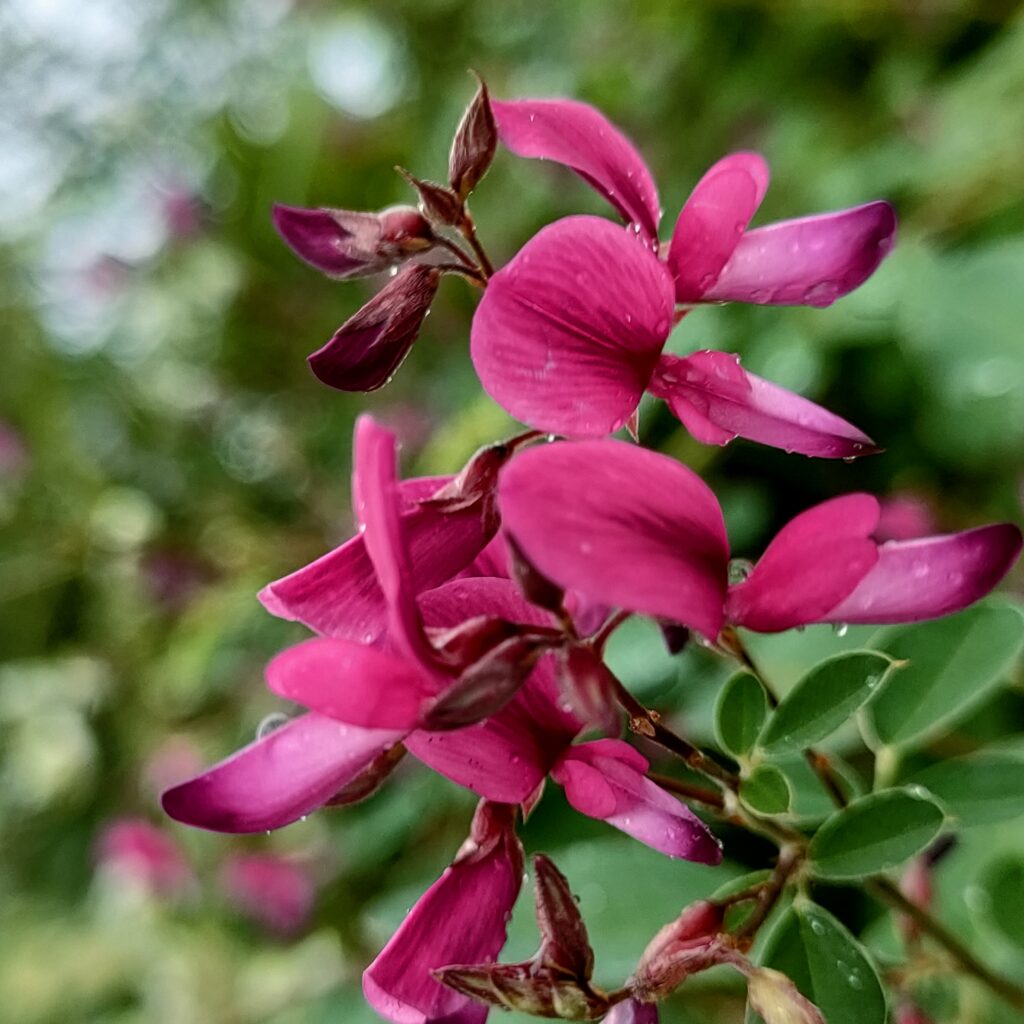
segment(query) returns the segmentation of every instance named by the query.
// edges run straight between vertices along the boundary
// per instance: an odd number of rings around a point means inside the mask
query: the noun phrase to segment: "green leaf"
[[[817,1005],[829,1024],[886,1024],[886,1000],[878,975],[865,949],[839,921],[823,908],[802,900],[797,902],[781,916],[769,934],[761,960],[762,964],[780,971],[791,979],[803,995]],[[761,1020],[755,1015],[751,1015],[753,1020]]]
[[[739,793],[741,799],[753,810],[765,814],[780,814],[788,811],[791,804],[791,792],[787,778],[779,768],[770,764],[762,764],[757,767],[741,783]]]
[[[1018,950],[1024,951],[1024,860],[1018,856],[1001,857],[989,865],[981,880],[981,897],[979,910],[985,923],[993,927],[1002,937],[1015,945]]]
[[[767,715],[767,698],[761,683],[750,672],[742,671],[735,674],[724,684],[715,708],[715,725],[717,738],[722,748],[736,757],[743,757],[753,748]]]
[[[1024,758],[1011,753],[991,751],[979,753],[939,763],[914,775],[908,782],[924,788],[937,798],[962,825],[971,826],[996,823],[1024,816]]]
[[[872,651],[854,651],[833,656],[820,663],[802,678],[770,717],[759,739],[759,745],[769,754],[805,749],[824,738],[847,721],[880,687],[893,665],[892,659],[887,655]]]
[[[803,827],[817,826],[836,811],[836,805],[802,754],[781,755],[771,762],[784,772],[790,785],[792,796],[791,819]],[[830,755],[829,759],[845,797],[849,801],[863,794],[866,788],[863,781],[851,766],[835,755]]]
[[[928,846],[940,832],[945,818],[943,810],[926,792],[915,789],[891,789],[868,795],[853,802],[826,821],[812,839],[808,851],[814,872],[820,877],[839,880],[860,878],[880,873],[905,861]]]
[[[1024,646],[1024,615],[1018,608],[1003,604],[979,605],[954,616],[884,632],[879,646],[895,658],[910,662],[879,693],[870,706],[873,731],[881,745],[900,746],[922,739],[981,700],[999,684]]]

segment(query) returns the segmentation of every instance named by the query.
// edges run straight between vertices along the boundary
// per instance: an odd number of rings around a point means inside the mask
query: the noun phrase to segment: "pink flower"
[[[132,879],[153,893],[166,898],[179,896],[194,884],[194,878],[185,856],[171,838],[155,826],[142,819],[122,819],[110,823],[104,829],[97,843],[97,856],[101,867]]]
[[[721,160],[700,182],[681,213],[665,262],[658,257],[657,229],[660,213],[655,186],[643,161],[625,138],[594,109],[571,101],[493,102],[502,141],[520,155],[558,160],[574,168],[631,222],[630,231],[593,216],[570,217],[544,228],[490,282],[473,321],[470,352],[484,388],[506,410],[534,428],[575,437],[602,437],[629,422],[645,390],[664,399],[699,441],[722,445],[738,436],[809,455],[848,458],[878,451],[870,439],[854,426],[805,399],[744,371],[735,356],[705,350],[684,358],[661,354],[677,315],[675,304],[727,300],[825,305],[865,281],[891,247],[896,218],[885,202],[744,232],[767,187],[767,166],[756,154],[740,153]]]
[[[524,868],[523,853],[514,830],[514,807],[481,801],[473,820],[470,835],[454,862],[417,902],[395,934],[363,974],[363,989],[367,1000],[382,1017],[397,1024],[483,1024],[489,1008],[435,980],[431,972],[452,963],[474,963],[494,960],[506,942],[507,923],[521,886]]]
[[[840,211],[775,223],[758,229],[746,230],[767,191],[770,170],[760,154],[739,151],[720,160],[700,179],[677,219],[667,258],[676,300],[685,304],[701,301],[738,301],[768,304],[827,306],[865,281],[892,248],[896,224],[893,209],[885,202],[874,202]],[[491,101],[502,144],[520,156],[553,160],[570,167],[617,209],[647,246],[656,249],[661,211],[653,176],[629,140],[597,110],[578,101],[560,100]]]
[[[559,585],[576,588],[589,599],[689,626],[714,639],[726,623],[772,633],[815,622],[888,624],[938,617],[963,608],[990,591],[1011,567],[1021,549],[1021,532],[1012,524],[997,524],[955,534],[879,543],[873,537],[879,518],[879,503],[867,494],[853,494],[827,501],[797,516],[782,529],[744,580],[729,582],[729,547],[721,510],[712,492],[690,469],[667,457],[615,440],[552,444],[520,454],[504,471],[498,486],[504,528],[537,570]]]
[[[273,933],[282,936],[290,936],[301,930],[307,921],[315,903],[315,886],[307,870],[293,860],[270,854],[238,854],[225,861],[220,872],[220,884],[226,895],[240,912]]]

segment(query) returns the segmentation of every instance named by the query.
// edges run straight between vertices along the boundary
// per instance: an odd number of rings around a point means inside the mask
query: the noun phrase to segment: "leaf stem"
[[[494,268],[477,235],[475,224],[469,212],[468,208],[464,208],[462,219],[458,226],[460,232],[469,244],[477,258],[483,276],[485,280],[491,277],[494,273]]]

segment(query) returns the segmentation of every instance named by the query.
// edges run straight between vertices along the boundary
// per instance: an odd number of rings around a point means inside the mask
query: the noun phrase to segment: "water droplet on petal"
[[[289,717],[283,713],[279,712],[274,712],[263,718],[257,726],[256,735],[257,740],[263,739],[270,734],[289,722]]]
[[[750,576],[754,569],[754,565],[750,560],[739,558],[735,558],[730,561],[728,565],[728,581],[730,585],[735,585],[745,582]]]
[[[837,637],[843,638],[847,635],[849,628],[848,624],[842,622],[833,624],[833,631]]]

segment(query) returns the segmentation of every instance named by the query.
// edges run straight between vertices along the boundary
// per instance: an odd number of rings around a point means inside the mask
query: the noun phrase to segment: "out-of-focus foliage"
[[[271,231],[270,202],[374,208],[411,198],[393,166],[440,178],[452,131],[480,70],[497,96],[567,94],[596,103],[635,138],[658,177],[669,222],[703,169],[729,148],[760,148],[774,168],[762,221],[889,197],[902,215],[898,249],[869,284],[830,310],[705,309],[687,318],[670,343],[677,352],[709,345],[743,352],[746,366],[853,419],[889,450],[854,465],[814,463],[740,442],[724,450],[697,447],[665,414],[645,409],[644,438],[691,462],[722,495],[736,550],[755,551],[773,526],[813,501],[853,488],[916,496],[941,530],[1020,516],[1024,453],[1024,23],[1000,2],[656,3],[411,0],[376,3],[185,0],[10,0],[0,11],[0,295],[6,334],[0,397],[0,1015],[23,1024],[81,1021],[160,1024],[371,1020],[358,994],[359,970],[460,843],[471,810],[469,795],[409,764],[373,802],[252,839],[191,833],[160,818],[158,789],[238,747],[277,706],[260,682],[263,662],[300,632],[270,618],[254,599],[260,585],[314,558],[347,533],[350,427],[364,408],[399,429],[410,471],[446,472],[511,425],[479,389],[466,354],[473,295],[457,279],[444,282],[421,341],[392,386],[369,397],[331,393],[310,376],[304,360],[369,293],[372,284],[334,285],[298,263]],[[726,833],[727,868],[671,864],[565,809],[550,795],[526,827],[527,846],[552,852],[580,894],[603,972],[618,984],[651,933],[680,907],[765,855]],[[978,825],[949,859],[940,906],[999,962],[1020,964],[1019,915],[987,913],[1021,875],[1020,825]],[[542,223],[598,202],[562,172],[502,155],[474,198],[474,214],[493,256],[506,260]],[[710,738],[714,699],[727,668],[696,651],[672,660],[639,622],[616,637],[615,661],[626,681],[696,738]],[[297,935],[273,938],[223,879],[230,857],[263,851],[286,857],[319,891],[314,911]],[[103,829],[125,815],[149,819],[182,851],[183,882],[164,890],[115,857],[96,858]],[[1024,705],[1018,685],[997,687],[941,740],[946,754],[996,740],[1023,751]],[[818,629],[762,642],[758,655],[775,680],[792,683],[826,652],[857,643]],[[710,982],[692,986],[670,1020],[739,1020],[742,996]],[[512,958],[534,940],[527,921],[514,932]],[[790,780],[801,808],[799,764]]]

